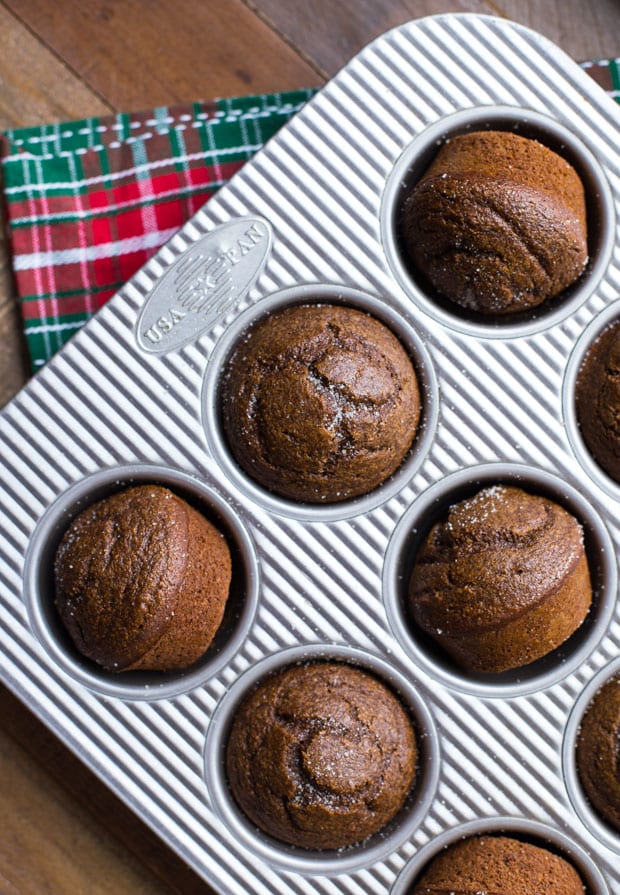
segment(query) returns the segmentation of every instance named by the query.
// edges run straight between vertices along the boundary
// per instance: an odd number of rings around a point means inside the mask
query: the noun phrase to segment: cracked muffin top
[[[222,621],[231,578],[231,555],[223,534],[196,509],[165,487],[147,484],[131,487],[90,505],[72,520],[59,545],[54,562],[55,602],[58,613],[80,653],[110,671],[158,670],[163,671],[187,667],[203,655],[211,643]]]
[[[566,641],[586,619],[592,600],[592,589],[582,527],[573,515],[552,500],[509,485],[495,484],[450,507],[446,516],[433,525],[416,556],[409,583],[410,610],[415,623],[439,644],[463,669],[479,673],[497,673],[524,666],[546,655]]]
[[[236,713],[227,746],[227,773],[233,796],[248,818],[265,832],[286,843],[309,849],[333,849],[357,843],[382,829],[401,809],[412,787],[416,771],[416,736],[408,713],[393,691],[368,671],[332,661],[291,666],[267,677],[252,691]]]
[[[306,304],[287,308],[267,316],[248,331],[233,353],[222,378],[222,409],[224,426],[229,445],[240,467],[262,486],[283,497],[310,503],[337,502],[367,493],[385,481],[398,468],[410,450],[420,418],[421,402],[417,378],[410,358],[398,339],[383,323],[365,313],[349,307],[320,304]]]
[[[401,211],[400,234],[406,255],[438,292],[460,306],[482,314],[505,315],[529,310],[558,295],[581,276],[588,259],[585,192],[578,174],[569,162],[538,141],[505,131],[484,131],[462,134],[445,142],[427,171],[406,198]]]

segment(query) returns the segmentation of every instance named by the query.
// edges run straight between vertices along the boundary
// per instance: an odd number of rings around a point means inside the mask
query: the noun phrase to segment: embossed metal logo
[[[163,353],[178,349],[212,327],[227,310],[251,288],[265,265],[272,243],[272,227],[266,220],[259,218],[238,218],[217,227],[188,248],[165,272],[149,296],[138,321],[136,335],[138,343],[143,350],[155,353]]]

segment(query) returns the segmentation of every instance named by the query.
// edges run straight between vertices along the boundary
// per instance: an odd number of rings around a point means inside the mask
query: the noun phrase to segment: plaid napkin
[[[146,261],[221,186],[307,101],[314,91],[300,91],[203,102],[4,132],[0,148],[12,263],[28,348],[34,370],[44,364]]]
[[[211,101],[38,127],[7,131],[1,139],[5,199],[15,281],[33,368],[41,367],[100,306],[221,186],[313,95],[312,89],[291,92]],[[600,85],[620,102],[620,59],[584,63],[584,67]]]

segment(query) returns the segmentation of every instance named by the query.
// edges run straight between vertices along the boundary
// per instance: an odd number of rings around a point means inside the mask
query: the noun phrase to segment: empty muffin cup
[[[494,817],[475,820],[446,831],[422,848],[404,868],[390,891],[390,895],[441,895],[449,891],[561,892],[566,895],[609,895],[609,889],[601,872],[583,848],[570,838],[552,827],[542,823],[514,817]]]
[[[32,628],[51,657],[78,682],[101,694],[127,699],[156,699],[173,696],[198,686],[226,664],[243,643],[253,619],[258,599],[258,565],[251,538],[225,498],[196,477],[164,467],[140,465],[101,470],[70,487],[48,508],[34,532],[25,561],[24,596]],[[127,581],[127,587],[112,587],[109,600],[98,601],[99,568],[109,583]],[[149,553],[143,564],[135,549],[135,539],[142,539]],[[178,599],[188,598],[187,611],[176,603],[177,578],[183,590]],[[197,638],[174,634],[178,623],[195,633]],[[150,526],[148,532],[138,530],[140,519]],[[188,560],[184,552],[188,547],[198,554]],[[212,611],[209,604],[216,591],[220,592]],[[99,547],[106,542],[108,551],[103,559]],[[180,540],[178,545],[166,540],[169,534]],[[192,580],[180,579],[191,568]],[[199,646],[209,640],[206,650]]]
[[[412,659],[445,683],[457,689],[482,695],[516,695],[548,686],[576,669],[601,638],[613,613],[616,584],[614,550],[605,526],[588,502],[575,489],[546,472],[527,467],[501,463],[461,470],[431,487],[415,501],[396,527],[385,557],[383,581],[386,608],[391,629]],[[481,601],[479,574],[469,586],[465,580],[470,564],[484,562],[484,577],[494,576],[493,551],[497,550],[498,575],[496,595],[489,581],[488,600]],[[546,619],[547,600],[552,604],[556,591],[569,597],[572,608],[564,619]],[[550,555],[546,586],[541,590],[538,570],[544,569],[545,545],[551,536],[552,554],[566,543],[566,557]],[[427,594],[440,593],[442,580],[452,596],[426,606]],[[442,607],[449,608],[456,599],[455,613],[444,624],[437,620]],[[591,608],[584,604],[583,587],[591,585]],[[585,552],[590,582],[582,580],[587,573],[578,551]],[[446,558],[452,555],[457,567],[446,566]],[[464,515],[474,514],[468,528]],[[528,628],[536,633],[530,645]],[[557,577],[561,567],[566,568],[561,580]],[[429,619],[437,625],[432,631],[428,626]],[[419,558],[424,563],[414,575]]]
[[[382,658],[347,646],[313,644],[276,653],[245,672],[233,685],[217,707],[207,732],[205,747],[205,779],[213,805],[222,820],[250,850],[274,866],[304,874],[348,873],[379,861],[401,845],[420,824],[433,799],[439,772],[439,748],[433,720],[417,687]],[[254,802],[255,787],[272,795]],[[271,793],[270,774],[274,775]]]
[[[437,416],[437,387],[430,358],[411,321],[380,299],[346,287],[319,284],[296,287],[271,295],[240,316],[217,344],[209,362],[203,390],[203,422],[210,449],[228,476],[250,499],[272,511],[304,520],[346,518],[366,511],[393,496],[413,475],[424,459],[434,433]]]
[[[534,332],[552,325],[575,310],[593,292],[608,263],[613,246],[614,208],[610,188],[598,162],[582,140],[559,122],[533,111],[500,106],[462,110],[426,128],[401,155],[388,181],[381,210],[382,236],[388,262],[403,290],[430,315],[453,328],[486,336],[509,337]],[[575,260],[567,262],[567,244],[573,244]],[[423,229],[412,217],[419,203]],[[555,178],[557,196],[549,193],[549,181]],[[470,154],[480,153],[480,164],[470,163]],[[481,168],[489,167],[487,182]]]

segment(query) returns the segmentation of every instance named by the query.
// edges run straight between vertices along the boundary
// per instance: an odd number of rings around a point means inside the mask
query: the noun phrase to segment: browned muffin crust
[[[409,594],[411,611],[416,624],[431,636],[466,670],[484,673],[495,673],[526,665],[550,652],[566,640],[583,622],[591,603],[592,593],[582,530],[575,518],[554,502],[513,487],[499,485],[484,489],[473,497],[451,507],[445,520],[434,525],[417,555],[410,581]]]
[[[484,131],[460,135],[446,142],[403,204],[400,228],[403,248],[415,267],[425,275],[438,292],[465,308],[484,314],[508,314],[528,310],[559,294],[579,278],[588,262],[585,195],[580,178],[567,161],[537,141],[504,131]]]
[[[584,895],[584,885],[576,869],[567,861],[544,848],[505,836],[482,836],[468,838],[447,848],[434,858],[409,895],[471,895],[475,893],[496,895]]]
[[[331,849],[358,843],[385,826],[399,812],[414,782],[416,763],[416,738],[408,714],[394,693],[374,676],[358,668],[332,661],[290,667],[268,677],[251,693],[236,714],[227,746],[227,772],[233,796],[251,821],[268,834],[284,842],[308,849]]]
[[[620,319],[611,324],[592,345],[585,358],[579,373],[576,386],[576,405],[578,421],[584,441],[596,461],[615,481],[620,483]]]
[[[311,503],[337,502],[369,492],[388,478],[400,465],[412,445],[420,415],[420,394],[413,366],[401,343],[385,325],[363,312],[347,307],[314,304],[291,307],[274,313],[252,328],[234,352],[222,381],[223,420],[228,442],[240,466],[264,487],[284,497]]]
[[[618,831],[620,831],[620,676],[616,676],[608,681],[595,695],[588,707],[583,719],[577,741],[577,768],[582,785],[589,800],[597,812]]]
[[[231,578],[231,557],[224,537],[208,520],[168,489],[153,485],[141,485],[124,490],[90,506],[72,521],[58,548],[54,566],[57,611],[80,652],[108,670],[167,670],[186,667],[205,653],[222,621]]]

